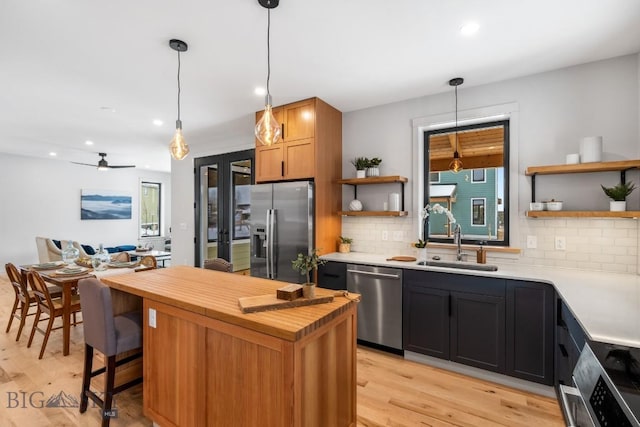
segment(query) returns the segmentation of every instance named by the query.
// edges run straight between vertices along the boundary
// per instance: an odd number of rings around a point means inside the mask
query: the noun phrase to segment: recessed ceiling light
[[[149,169],[151,166],[147,164],[146,166],[145,164],[145,168]]]
[[[266,89],[262,87],[256,87],[254,90],[254,94],[260,96],[264,96],[266,93]]]
[[[57,154],[56,152],[55,152],[50,152],[49,155],[53,157],[58,155]]]
[[[163,121],[158,119],[154,119],[153,122],[154,125],[157,126],[161,126],[163,125]]]
[[[94,142],[90,140],[87,140],[86,139],[85,144],[90,146],[94,144]]]
[[[480,27],[478,23],[474,22],[470,22],[465,24],[460,28],[460,33],[465,36],[469,36],[473,35],[478,31]]]
[[[109,112],[115,113],[116,111],[116,109],[112,107],[106,106],[102,106],[101,105],[100,110],[107,111],[111,111]]]

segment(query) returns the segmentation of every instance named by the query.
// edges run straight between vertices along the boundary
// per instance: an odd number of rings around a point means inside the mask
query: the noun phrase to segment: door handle
[[[284,161],[281,161],[281,176],[284,177]]]
[[[366,275],[377,277],[400,279],[400,275],[396,274],[379,273],[371,272],[356,270],[348,269],[347,271],[348,273],[352,273]]]

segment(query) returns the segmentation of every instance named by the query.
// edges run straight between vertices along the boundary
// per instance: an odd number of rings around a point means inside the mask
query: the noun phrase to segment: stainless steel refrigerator
[[[268,184],[260,184],[251,186],[251,276],[278,280],[295,283],[303,283],[306,279],[292,268],[292,261],[296,258],[298,253],[307,254],[314,246],[314,208],[313,183],[308,181],[299,181]]]

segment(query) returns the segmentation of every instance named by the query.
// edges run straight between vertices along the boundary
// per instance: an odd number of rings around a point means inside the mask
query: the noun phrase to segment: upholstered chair
[[[209,259],[205,260],[203,268],[214,270],[226,272],[233,272],[233,264],[221,258],[215,258],[213,259]]]

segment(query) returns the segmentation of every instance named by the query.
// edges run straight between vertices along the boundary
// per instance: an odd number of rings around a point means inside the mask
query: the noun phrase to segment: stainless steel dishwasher
[[[400,350],[402,349],[402,269],[347,264],[347,291],[361,294],[362,298],[358,306],[357,329],[357,338],[366,341]]]

